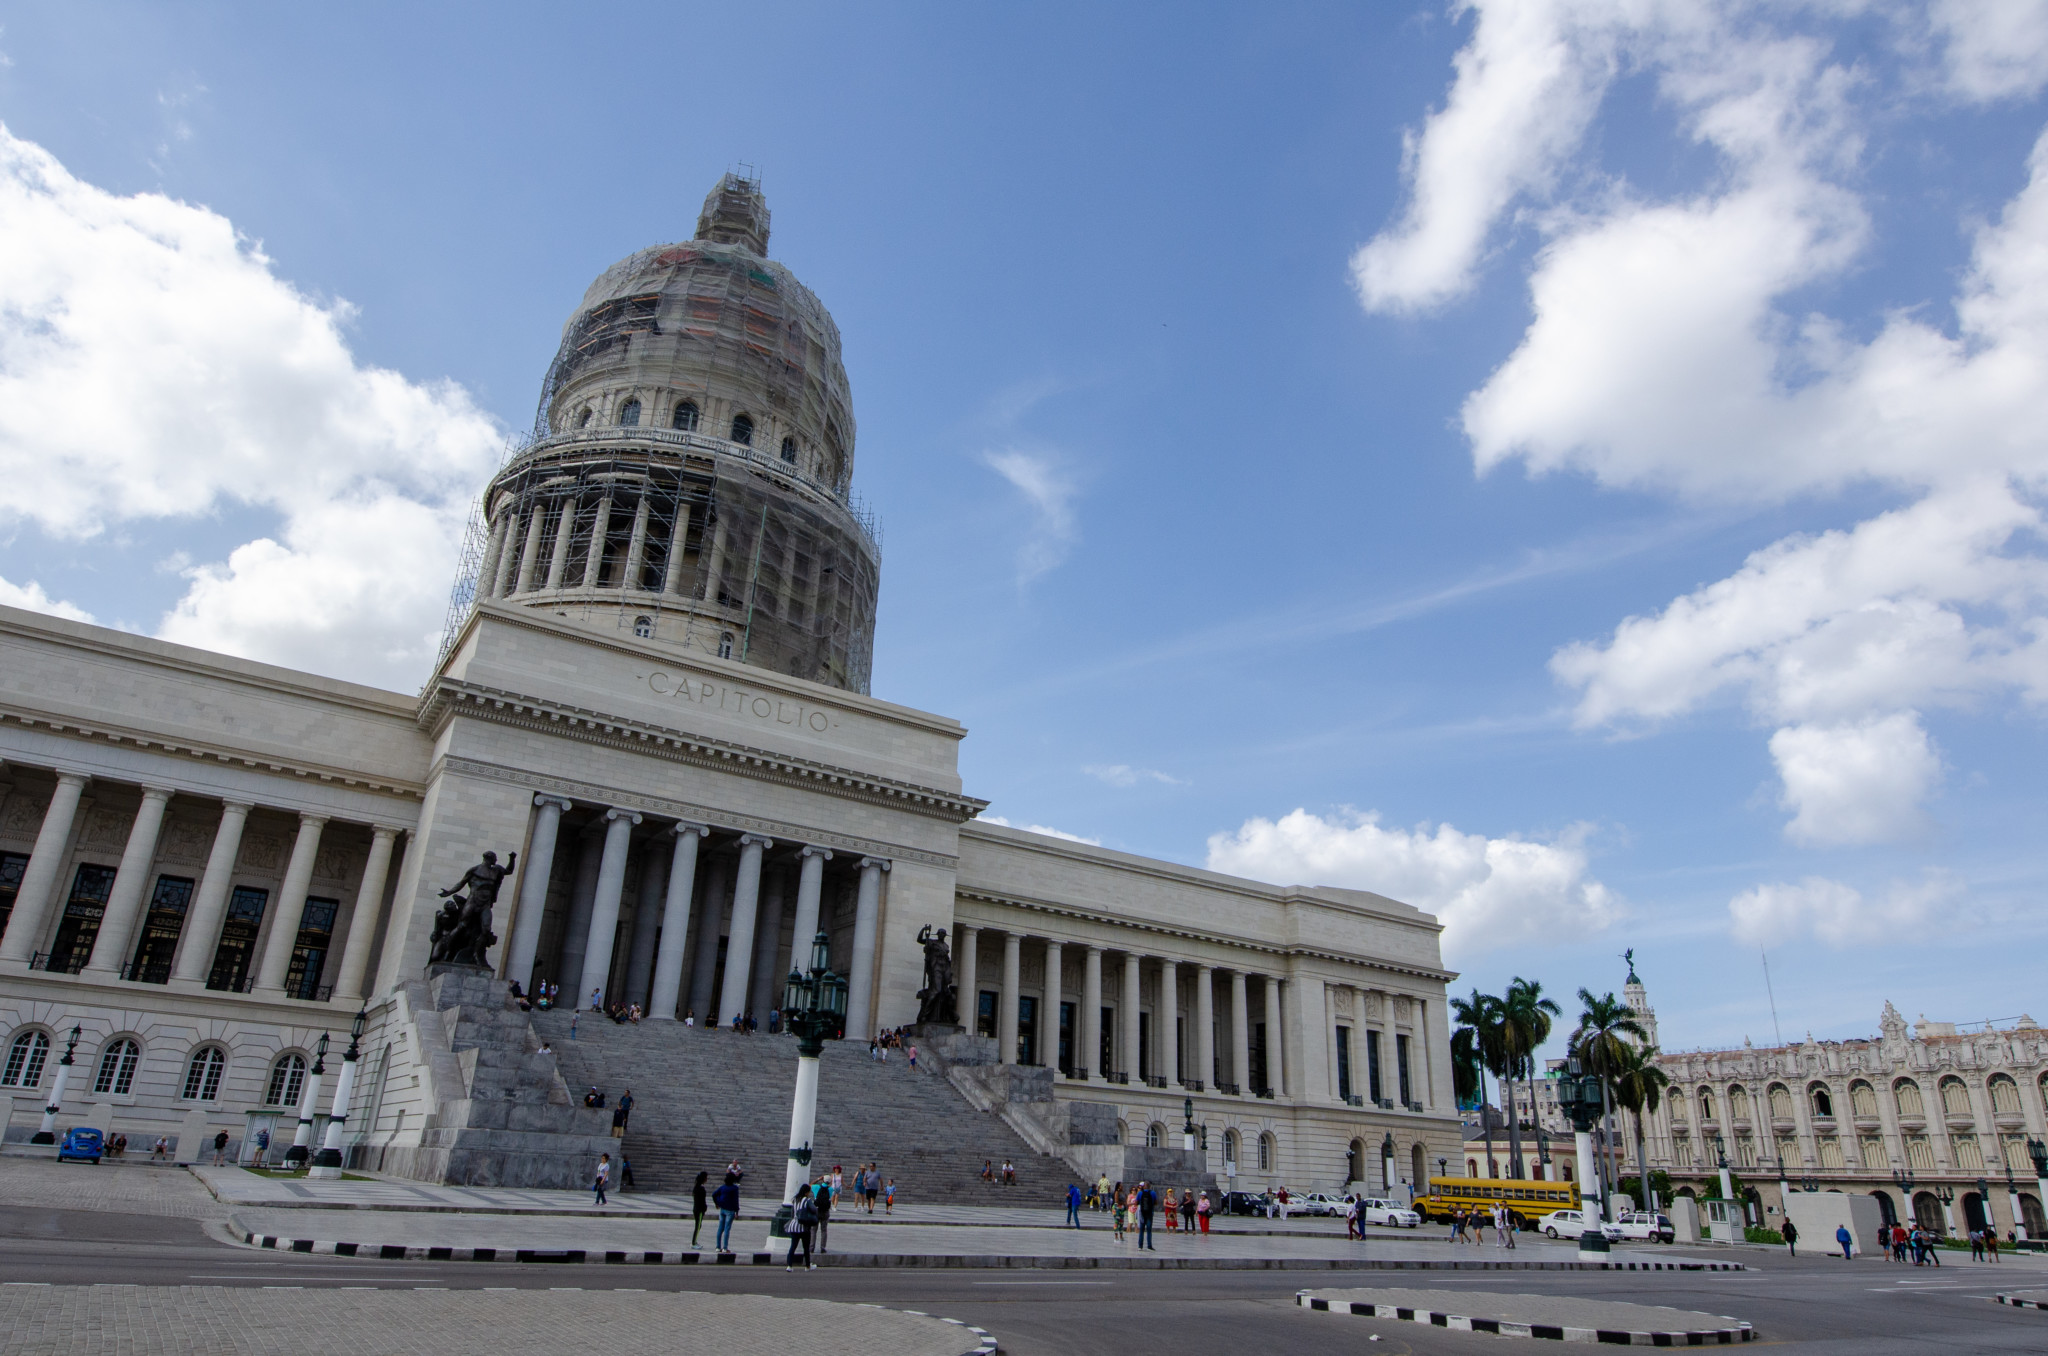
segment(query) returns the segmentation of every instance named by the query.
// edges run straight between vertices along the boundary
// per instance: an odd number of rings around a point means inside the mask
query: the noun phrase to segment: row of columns
[[[29,964],[49,930],[88,777],[60,770],[22,878],[0,948],[0,963]],[[136,943],[164,819],[175,787],[145,784],[83,974],[103,981],[119,978]],[[175,985],[203,986],[208,979],[224,923],[244,831],[255,801],[223,800],[221,818],[181,929],[171,980]],[[288,865],[256,971],[254,994],[281,999],[323,835],[330,820],[324,815],[301,811]],[[376,924],[400,827],[373,824],[371,849],[359,887],[331,999],[338,1004],[360,1001]]]
[[[1085,949],[1073,1064],[1076,1078],[1099,1082],[1115,1071],[1134,1078],[1144,1064],[1138,1016],[1142,1003],[1145,956],[1124,951],[1120,977],[1118,1057],[1123,1067],[1114,1071],[1094,1068],[1102,1043],[1103,957],[1110,948],[1079,942]],[[1194,963],[1193,1077],[1183,1079],[1177,1074],[1180,961],[1156,957],[1160,1001],[1153,1020],[1153,1068],[1171,1084],[1202,1089],[1210,1083],[1216,1066],[1214,996],[1217,967]],[[1002,1063],[1016,1063],[1019,1049],[1019,1000],[1024,936],[1005,931],[1000,971],[996,1037]],[[1045,938],[1038,1063],[1051,1067],[1057,1063],[1057,1034],[1063,991],[1064,942]],[[1249,972],[1232,969],[1229,974],[1230,1029],[1228,1035],[1231,1072],[1242,1093],[1249,1093],[1250,1050]],[[1284,1057],[1284,978],[1270,974],[1263,977],[1267,1080],[1276,1095],[1287,1091]],[[962,924],[955,929],[956,967],[964,1018],[972,1027],[979,1002],[978,975],[980,928]]]
[[[773,1004],[781,973],[808,968],[813,937],[818,929],[825,865],[835,853],[817,844],[801,847],[791,944],[786,967],[777,969],[773,941],[779,937],[785,904],[778,881],[764,892],[764,859],[775,840],[754,832],[740,835],[736,865],[714,857],[703,895],[689,1006],[713,1021],[709,1007],[718,975],[717,940],[730,868],[732,908],[716,1023],[725,1027],[748,1012],[756,995]],[[702,846],[713,830],[707,825],[680,821],[665,828],[644,866],[626,978],[626,999],[641,1002],[655,1020],[674,1020],[683,1004],[684,954],[697,896],[696,877]],[[604,842],[598,854],[585,853],[572,894],[559,973],[576,978],[575,1003],[581,1007],[609,987],[632,830],[644,820],[638,811],[614,807],[604,811]],[[543,794],[535,796],[536,815],[521,883],[505,973],[524,983],[533,972],[563,813],[573,807],[566,798]],[[861,857],[849,983],[848,1036],[870,1036],[883,875],[892,865],[885,858]]]
[[[479,576],[478,593],[481,598],[501,598],[534,591],[598,586],[615,500],[608,490],[597,503],[579,580],[566,578],[583,499],[573,493],[563,496],[558,508],[548,499],[535,499],[522,515],[517,501],[501,510],[493,526]],[[653,497],[643,492],[637,498],[630,538],[616,587],[640,591],[651,531],[660,526],[652,522]],[[660,593],[678,593],[693,509],[686,498],[676,499]],[[547,560],[539,558],[545,525],[551,515],[557,519],[555,536]]]

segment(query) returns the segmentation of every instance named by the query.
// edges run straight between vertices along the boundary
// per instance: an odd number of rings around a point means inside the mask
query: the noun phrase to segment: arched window
[[[1698,1097],[1700,1119],[1704,1122],[1716,1120],[1714,1101],[1712,1090],[1704,1087],[1699,1090]]]
[[[1160,1123],[1154,1122],[1147,1126],[1145,1142],[1147,1147],[1156,1148],[1162,1147],[1164,1142],[1164,1126]]]
[[[723,632],[718,647],[718,657],[731,660],[734,656],[735,635],[730,632]]]
[[[50,1046],[49,1036],[41,1030],[31,1029],[19,1033],[11,1043],[4,1068],[0,1073],[0,1086],[31,1088],[39,1087]]]
[[[636,637],[641,638],[651,638],[654,633],[654,625],[652,616],[640,615],[635,618],[633,629]]]
[[[131,1091],[139,1059],[139,1045],[134,1039],[123,1038],[103,1047],[95,1079],[94,1090],[96,1094],[126,1095]]]
[[[1346,1152],[1346,1183],[1362,1180],[1362,1171],[1365,1152],[1362,1140],[1355,1139],[1350,1142]]]
[[[2002,1115],[2017,1115],[2022,1112],[2017,1086],[2013,1079],[2003,1074],[1992,1076],[1989,1082],[1989,1091],[1994,1113]]]
[[[1879,1114],[1873,1088],[1869,1083],[1860,1080],[1851,1084],[1850,1093],[1852,1112],[1856,1117],[1874,1117]]]
[[[594,411],[587,406],[580,413],[577,419],[577,427],[581,429],[589,426],[592,420]]]
[[[1772,1084],[1768,1089],[1768,1100],[1772,1119],[1790,1119],[1792,1115],[1792,1106],[1789,1091],[1783,1084]]]
[[[1236,1130],[1232,1129],[1225,1132],[1223,1143],[1223,1151],[1225,1164],[1234,1164],[1240,1161],[1240,1139],[1239,1134]]]
[[[1820,1117],[1833,1117],[1834,1112],[1830,1090],[1825,1085],[1816,1083],[1810,1087],[1810,1095],[1813,1114]]]
[[[1900,1116],[1915,1119],[1924,1119],[1924,1107],[1920,1091],[1916,1083],[1909,1079],[1901,1079],[1894,1084],[1894,1092],[1897,1111]]]
[[[206,1046],[195,1052],[189,1062],[182,1095],[187,1100],[210,1101],[217,1100],[226,1062],[225,1052],[217,1046]]]
[[[298,1053],[287,1053],[279,1058],[273,1065],[267,1087],[265,1101],[269,1105],[296,1106],[301,1099],[307,1067],[305,1059]]]
[[[637,398],[630,398],[622,406],[619,413],[619,425],[626,427],[636,427],[640,424],[642,408],[641,403]]]
[[[1939,1086],[1944,1113],[1949,1116],[1958,1117],[1967,1117],[1971,1115],[1968,1090],[1960,1078],[1950,1077],[1943,1080]]]
[[[735,416],[731,422],[730,440],[743,445],[751,445],[755,424],[749,415],[743,413]]]
[[[1274,1169],[1276,1155],[1274,1138],[1269,1132],[1259,1136],[1258,1147],[1258,1170],[1262,1173],[1271,1173]]]
[[[1473,1158],[1468,1158],[1467,1163],[1467,1177],[1477,1178],[1481,1175],[1478,1170],[1477,1160]]]
[[[1561,1160],[1558,1165],[1560,1175],[1559,1180],[1567,1183],[1573,1180],[1573,1166],[1569,1160]]]
[[[793,465],[797,463],[797,454],[796,445],[793,438],[785,437],[782,441],[780,447],[780,457],[783,462]]]
[[[1746,1090],[1740,1085],[1731,1085],[1729,1090],[1730,1112],[1731,1120],[1747,1120],[1749,1116],[1749,1100]]]
[[[676,405],[672,418],[672,427],[677,430],[686,431],[693,431],[697,430],[700,414],[698,407],[692,402],[686,400]]]

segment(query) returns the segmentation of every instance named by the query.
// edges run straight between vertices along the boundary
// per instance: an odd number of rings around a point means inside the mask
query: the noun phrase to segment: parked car
[[[1262,1193],[1235,1191],[1227,1191],[1223,1195],[1219,1213],[1227,1215],[1260,1215],[1264,1213],[1266,1198]]]
[[[1362,1214],[1367,1224],[1406,1228],[1418,1228],[1422,1219],[1416,1211],[1382,1198],[1358,1197]]]
[[[1559,1210],[1546,1215],[1537,1221],[1537,1229],[1550,1238],[1577,1238],[1588,1231],[1597,1228],[1611,1241],[1619,1241],[1623,1236],[1621,1225],[1610,1222],[1597,1222],[1594,1217],[1581,1210]]]
[[[1348,1202],[1347,1198],[1329,1193],[1318,1192],[1295,1198],[1293,1210],[1301,1214],[1328,1216],[1332,1215],[1343,1216],[1347,1213]]]
[[[100,1130],[77,1126],[66,1133],[58,1148],[58,1160],[88,1161],[95,1164],[100,1163],[104,1149],[103,1136]]]
[[[1667,1216],[1645,1212],[1624,1212],[1617,1222],[1625,1239],[1659,1242],[1668,1244],[1675,1242],[1675,1227]]]

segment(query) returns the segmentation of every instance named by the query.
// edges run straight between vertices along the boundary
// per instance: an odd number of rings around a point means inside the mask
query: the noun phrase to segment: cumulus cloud
[[[1882,897],[1872,900],[1850,885],[1824,877],[1808,877],[1799,882],[1758,885],[1736,896],[1729,902],[1730,927],[1736,939],[1752,946],[1765,947],[1811,935],[1833,948],[1894,942],[1901,931],[1922,926],[1938,916],[1952,912],[1962,890],[1961,881],[1946,872],[1930,872],[1919,882],[1893,881]]]
[[[984,461],[1023,496],[1035,520],[1018,555],[1018,582],[1025,583],[1051,570],[1065,560],[1079,534],[1073,506],[1079,487],[1055,457],[1044,453],[1012,449],[985,453]]]
[[[1123,764],[1096,764],[1083,766],[1083,772],[1113,787],[1127,788],[1148,782],[1169,785],[1186,785],[1184,780],[1158,770],[1138,768]]]
[[[1079,835],[1048,826],[1036,824],[1017,824],[1002,816],[983,814],[978,817],[980,821],[1063,840],[1093,846],[1100,846],[1102,841],[1099,837],[1090,837]]]
[[[155,194],[118,197],[74,178],[47,152],[0,129],[0,521],[26,522],[57,538],[88,539],[126,521],[171,519],[194,522],[229,505],[275,512],[278,531],[191,567],[189,590],[163,624],[168,637],[390,686],[416,684],[430,659],[470,498],[492,471],[504,433],[454,384],[422,383],[356,361],[345,336],[349,306],[310,298],[274,274],[272,261],[219,214]]]
[[[1623,916],[1622,903],[1591,873],[1585,825],[1576,826],[1547,841],[1460,832],[1448,824],[1421,824],[1412,829],[1382,827],[1376,814],[1345,812],[1324,816],[1299,808],[1275,820],[1254,817],[1235,830],[1210,836],[1206,863],[1211,870],[1284,884],[1329,885],[1368,890],[1409,903],[1437,915],[1445,927],[1444,951],[1467,954],[1509,945],[1559,941],[1602,930]]]
[[[1813,847],[1879,843],[1914,834],[1922,829],[1921,803],[1941,777],[1941,760],[1915,712],[1900,712],[1855,723],[1829,726],[1800,725],[1778,730],[1768,745],[1784,785],[1782,804],[1796,813],[1784,830],[1792,841]]]
[[[69,602],[51,598],[41,584],[32,580],[24,585],[17,585],[0,577],[0,604],[85,623],[91,623],[95,620],[91,614]]]
[[[1936,0],[1929,11],[1933,28],[1941,40],[1948,87],[1968,99],[1981,102],[2036,93],[2048,79],[2048,0]]]

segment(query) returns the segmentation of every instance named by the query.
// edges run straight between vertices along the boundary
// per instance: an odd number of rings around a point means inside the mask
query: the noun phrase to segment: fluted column
[[[1077,1064],[1090,1070],[1090,1079],[1102,1079],[1109,1071],[1102,1068],[1100,1023],[1102,988],[1102,948],[1088,944],[1084,957],[1083,1000],[1080,1027],[1080,1037],[1083,1048],[1077,1055]]]
[[[552,876],[561,816],[573,803],[559,796],[538,794],[532,799],[537,811],[520,880],[505,977],[519,984],[523,992],[531,990],[536,953]]]
[[[93,950],[84,972],[102,979],[116,977],[124,967],[133,947],[133,934],[149,884],[149,877],[164,814],[174,790],[164,787],[145,787],[137,815],[131,826]]]
[[[1160,963],[1159,995],[1154,1012],[1155,1073],[1172,1086],[1179,1082],[1177,1032],[1178,982],[1176,961],[1163,958]]]
[[[678,501],[668,554],[665,564],[662,592],[666,595],[678,594],[686,549],[688,532],[691,519],[691,508],[687,501]]]
[[[1266,1025],[1266,1034],[1264,1043],[1267,1084],[1276,1098],[1283,1094],[1285,1087],[1283,1056],[1282,1021],[1280,979],[1268,975],[1264,980]]]
[[[747,991],[758,904],[763,852],[773,845],[771,838],[747,833],[740,838],[741,853],[736,877],[733,910],[720,998],[720,1026],[729,1026],[735,1018],[744,1015],[748,998]]]
[[[688,1005],[700,1026],[715,1026],[718,1017],[711,1003],[717,978],[717,952],[729,897],[729,863],[721,856],[713,859],[697,924],[696,950],[692,960],[692,983]]]
[[[1141,958],[1135,952],[1125,952],[1122,991],[1118,1007],[1118,1017],[1121,1039],[1118,1043],[1123,1072],[1132,1080],[1138,1079],[1142,1065],[1142,1050],[1140,1041],[1141,977]]]
[[[578,505],[575,497],[572,495],[564,499],[558,515],[557,533],[553,544],[544,587],[551,590],[561,587],[568,559]]]
[[[340,970],[331,1000],[337,1006],[352,1006],[362,998],[364,983],[396,838],[401,831],[397,827],[373,825],[372,845],[351,915]],[[529,971],[532,950],[529,945]]]
[[[224,801],[222,817],[183,931],[172,980],[203,985],[209,976],[219,938],[246,819],[254,807],[250,802]]]
[[[1243,1092],[1249,1092],[1249,1033],[1246,979],[1244,971],[1234,969],[1231,973],[1232,1057],[1232,1081]]]
[[[524,544],[520,554],[514,587],[517,594],[531,591],[534,585],[534,575],[538,564],[539,548],[544,529],[546,514],[542,507],[536,506],[527,514],[527,526]]]
[[[1197,1028],[1196,1035],[1197,1067],[1196,1080],[1213,1091],[1217,1080],[1214,1042],[1213,983],[1214,970],[1212,966],[1198,965],[1197,970],[1195,1022]]]
[[[959,1018],[962,1026],[971,1034],[978,1034],[978,944],[980,929],[970,925],[957,924],[954,932],[955,974]]]
[[[510,594],[521,556],[521,516],[509,506],[505,512],[505,536],[502,542],[495,575],[491,582],[491,597],[500,598]]]
[[[575,999],[579,1008],[608,987],[632,828],[641,822],[641,814],[613,807],[606,812],[606,831],[589,925],[580,982]]]
[[[664,885],[668,875],[667,845],[658,837],[646,844],[627,961],[626,1001],[640,1006],[644,1011],[649,1000],[657,933],[661,923]]]
[[[268,998],[282,995],[327,817],[302,813],[258,971],[255,992]]]
[[[1063,947],[1059,941],[1046,941],[1044,949],[1044,982],[1039,1024],[1038,1040],[1041,1064],[1059,1071],[1059,1055],[1060,1011],[1063,999],[1062,982]]]
[[[650,498],[644,491],[639,498],[634,517],[628,548],[626,562],[619,585],[623,589],[638,590],[645,561],[645,551],[650,510]]]
[[[613,505],[613,496],[607,492],[601,496],[594,518],[590,541],[586,554],[581,584],[585,589],[597,587],[601,581],[603,559],[608,543],[609,526]]]
[[[671,830],[675,840],[663,910],[662,925],[647,1015],[658,1020],[675,1020],[681,1000],[682,961],[687,942],[699,847],[710,829],[698,824],[679,823]]]
[[[1014,931],[1005,931],[1004,946],[998,1003],[997,1024],[1000,1064],[1016,1064],[1018,1020],[1018,996],[1021,956],[1021,936]]]
[[[872,1013],[879,927],[880,892],[883,873],[891,869],[891,863],[885,859],[865,857],[861,859],[848,995],[847,1037],[851,1039],[867,1039],[874,1033],[875,1021]]]
[[[30,962],[41,940],[80,801],[88,779],[80,774],[60,772],[17,892],[4,937],[0,937],[0,961]]]
[[[812,947],[818,926],[824,863],[832,859],[833,853],[828,849],[815,846],[805,846],[800,853],[801,867],[788,969],[808,974]]]

